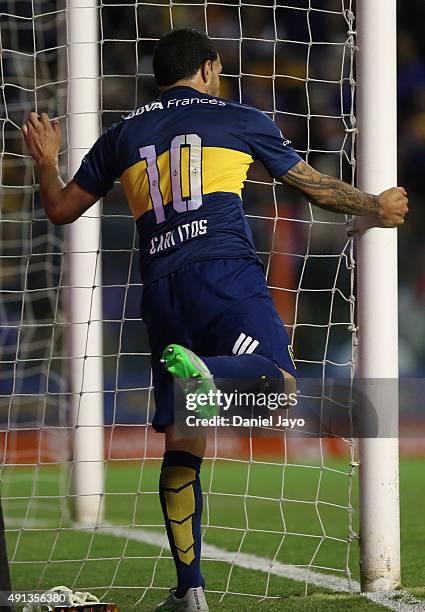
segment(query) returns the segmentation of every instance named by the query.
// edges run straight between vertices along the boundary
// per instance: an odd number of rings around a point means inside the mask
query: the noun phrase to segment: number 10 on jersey
[[[202,204],[202,169],[201,165],[202,155],[202,149],[201,138],[196,134],[188,134],[175,136],[170,143],[170,166],[172,201],[173,209],[179,213],[198,209]],[[163,198],[160,188],[160,179],[157,161],[157,154],[155,145],[149,145],[139,148],[140,158],[146,160],[150,194],[157,223],[162,223],[165,219]],[[187,147],[189,155],[188,171],[189,175],[189,198],[183,198],[182,179],[182,149]]]

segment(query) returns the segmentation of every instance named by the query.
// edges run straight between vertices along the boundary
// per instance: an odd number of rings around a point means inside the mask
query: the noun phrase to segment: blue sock
[[[176,597],[182,597],[190,587],[206,586],[200,569],[201,551],[201,520],[203,503],[201,486],[199,476],[202,459],[190,453],[181,451],[169,451],[164,454],[161,472],[159,492],[167,533],[177,572],[177,584]]]
[[[218,387],[224,391],[231,389],[236,386],[240,391],[255,387],[260,384],[262,378],[269,385],[269,391],[276,390],[283,393],[284,387],[284,378],[282,372],[273,361],[261,355],[251,354],[242,354],[244,355],[209,357],[201,357],[213,375],[214,379],[218,379]]]

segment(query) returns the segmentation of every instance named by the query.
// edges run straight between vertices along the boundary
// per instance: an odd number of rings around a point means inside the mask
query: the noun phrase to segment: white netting
[[[40,204],[32,162],[25,151],[19,129],[26,114],[35,109],[61,118],[64,136],[61,168],[66,173],[67,143],[67,6],[65,0],[1,0],[1,127],[0,408],[2,436],[2,489],[14,589],[46,589],[57,584],[92,591],[129,609],[147,610],[174,581],[171,555],[165,544],[156,486],[163,440],[146,427],[154,414],[146,335],[139,317],[140,286],[135,226],[118,184],[104,201],[102,221],[103,309],[105,392],[105,523],[96,530],[75,526],[70,515],[73,429],[70,425],[70,345],[67,230],[48,223]],[[172,27],[194,26],[206,31],[217,44],[224,69],[222,95],[266,110],[307,160],[322,171],[354,181],[354,14],[351,0],[290,0],[282,4],[266,2],[158,2],[106,2],[99,5],[101,117],[103,128],[156,96],[151,67],[152,48],[159,35]],[[263,443],[253,440],[230,439],[211,445],[203,469],[204,509],[204,568],[213,605],[224,595],[238,594],[265,597],[307,593],[324,587],[350,591],[352,572],[357,573],[355,539],[355,459],[352,441],[294,440],[291,445],[284,439]],[[313,208],[280,185],[273,184],[261,167],[253,166],[244,193],[244,202],[275,302],[292,337],[301,376],[353,376],[355,343],[353,247],[345,219]]]

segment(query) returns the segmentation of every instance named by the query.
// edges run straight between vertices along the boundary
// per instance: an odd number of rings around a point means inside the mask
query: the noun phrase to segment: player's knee
[[[187,428],[184,423],[176,424],[167,425],[165,431],[165,451],[179,451],[188,452],[199,457],[203,457],[206,449],[207,433],[206,428],[196,428],[196,432],[193,428]]]

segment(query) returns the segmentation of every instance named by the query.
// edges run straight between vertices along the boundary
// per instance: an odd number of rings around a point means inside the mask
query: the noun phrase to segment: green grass
[[[204,541],[226,550],[253,554],[287,564],[314,565],[322,573],[332,572],[343,577],[347,562],[354,580],[359,580],[357,540],[348,545],[350,514],[348,510],[349,470],[347,464],[328,462],[323,470],[312,466],[283,466],[228,462],[205,463],[202,473],[203,489],[208,492],[204,499]],[[14,590],[46,589],[59,584],[89,590],[119,604],[123,611],[134,609],[148,612],[175,581],[173,564],[167,551],[134,539],[78,529],[68,519],[69,500],[63,494],[69,490],[70,474],[55,467],[43,466],[38,468],[16,467],[3,470],[3,504],[8,530],[8,546]],[[223,561],[205,560],[203,566],[208,585],[211,610],[301,610],[364,610],[383,609],[362,597],[338,594],[297,581],[229,565]],[[143,464],[112,461],[107,468],[105,509],[108,523],[124,526],[133,524],[155,533],[163,532],[162,517],[157,494],[159,462],[148,460]],[[424,555],[425,529],[424,523],[425,493],[421,486],[425,461],[411,461],[401,463],[402,559],[403,583],[416,597],[424,597],[425,571]],[[357,532],[357,474],[352,479],[353,530]],[[222,592],[231,593],[220,603]],[[285,501],[280,501],[282,488]],[[271,599],[261,600],[265,594]]]

